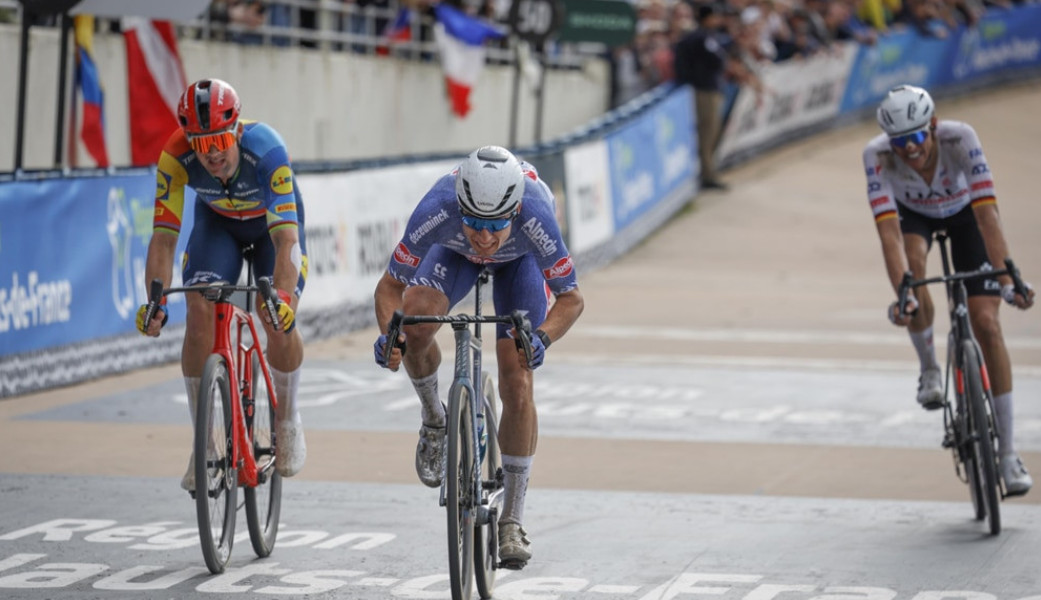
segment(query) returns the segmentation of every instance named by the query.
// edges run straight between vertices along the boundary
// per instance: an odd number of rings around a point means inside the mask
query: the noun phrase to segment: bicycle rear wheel
[[[197,517],[203,555],[208,569],[215,574],[224,572],[232,551],[236,522],[238,473],[232,459],[233,434],[230,373],[224,357],[218,354],[208,356],[202,373],[195,427],[194,449]]]
[[[275,419],[275,408],[261,368],[259,355],[254,352],[252,360],[252,381],[253,405],[252,418],[247,418],[254,456],[258,472],[258,486],[244,488],[244,496],[247,520],[251,543],[257,556],[262,558],[270,555],[275,544],[279,524],[282,483],[282,478],[274,468],[275,448],[272,432]]]
[[[990,413],[990,404],[984,390],[982,374],[983,363],[976,345],[971,341],[964,341],[961,348],[963,375],[964,373],[970,438],[972,443],[976,480],[982,491],[981,497],[986,508],[991,534],[996,536],[1001,530],[999,485],[995,447],[994,422]]]
[[[448,424],[446,443],[446,500],[450,585],[453,600],[470,600],[473,592],[474,574],[474,503],[473,492],[476,462],[474,457],[471,394],[469,388],[454,382],[450,390],[447,416]]]
[[[482,482],[482,497],[487,499],[487,508],[490,514],[488,523],[474,525],[474,554],[476,582],[479,596],[483,599],[493,598],[498,558],[497,551],[498,542],[497,529],[497,521],[502,502],[502,491],[501,456],[498,444],[498,423],[496,391],[491,375],[485,371],[482,375],[482,386],[485,420],[484,430],[487,436],[485,455],[480,465]]]

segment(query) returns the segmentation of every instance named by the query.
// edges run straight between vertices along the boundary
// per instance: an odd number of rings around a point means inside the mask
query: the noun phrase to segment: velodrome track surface
[[[787,598],[1041,598],[1041,491],[1002,504],[1004,531],[994,539],[972,518],[967,488],[956,479],[949,452],[940,448],[941,418],[915,405],[916,359],[904,333],[888,324],[882,312],[891,298],[864,189],[859,152],[877,128],[868,123],[823,134],[727,172],[730,192],[704,194],[653,237],[613,265],[579,276],[588,307],[573,331],[553,347],[536,379],[542,429],[526,515],[536,554],[528,569],[502,577],[496,598],[684,598],[709,595],[766,600],[783,593]],[[190,433],[178,366],[173,365],[0,401],[0,598],[210,597],[219,594],[353,598],[443,598],[446,585],[444,518],[434,492],[418,484],[411,464],[419,413],[407,380],[371,364],[373,329],[308,344],[301,396],[310,457],[305,471],[285,484],[282,531],[273,557],[257,562],[246,539],[237,542],[228,575],[208,577],[192,533],[195,507],[177,485],[189,451]],[[979,131],[995,177],[1006,234],[1027,279],[1041,284],[1041,208],[1037,191],[1040,85],[1033,84],[939,102],[939,117],[967,120]],[[1017,444],[1027,465],[1041,477],[1041,309],[1021,312],[1002,308],[1016,380]],[[942,347],[948,319],[939,311],[937,344]]]

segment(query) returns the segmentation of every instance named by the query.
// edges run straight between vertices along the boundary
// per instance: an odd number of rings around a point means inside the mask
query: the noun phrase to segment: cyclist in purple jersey
[[[437,488],[442,480],[442,451],[445,434],[445,409],[438,394],[437,373],[442,353],[434,337],[439,325],[415,325],[405,328],[401,341],[407,338],[406,353],[396,348],[385,357],[386,326],[395,310],[400,309],[407,315],[443,315],[469,293],[485,267],[493,272],[493,300],[497,315],[524,310],[535,329],[532,359],[529,363],[517,348],[506,325],[497,325],[496,348],[503,411],[499,435],[505,481],[505,499],[500,519],[499,554],[502,561],[522,566],[531,558],[531,544],[522,525],[526,490],[537,441],[537,415],[533,395],[533,370],[542,364],[546,349],[575,323],[584,307],[572,260],[556,221],[553,195],[531,165],[520,161],[503,147],[489,146],[475,150],[455,170],[439,179],[417,205],[374,293],[376,317],[383,333],[375,343],[376,363],[395,371],[403,362],[420,399],[422,423],[416,454],[416,470],[423,484]]]
[[[951,243],[953,265],[956,271],[972,271],[1002,264],[1010,254],[999,216],[992,174],[976,132],[966,123],[936,119],[933,100],[925,89],[904,84],[890,90],[877,109],[878,122],[884,133],[873,138],[864,149],[863,158],[868,187],[868,200],[875,217],[886,269],[895,291],[899,288],[904,272],[911,271],[916,279],[924,279],[929,248],[935,231],[946,230]],[[1035,294],[1028,284],[1026,297],[1016,293],[1009,275],[967,282],[968,307],[973,331],[979,342],[991,381],[999,434],[1000,468],[1008,495],[1023,495],[1032,487],[1032,480],[1013,446],[1012,368],[998,317],[1001,299],[1023,310],[1032,306]],[[910,294],[907,314],[899,315],[895,302],[886,310],[893,324],[907,327],[920,362],[918,401],[925,409],[940,409],[944,404],[943,372],[937,360],[933,340],[934,305],[925,286]]]
[[[274,430],[279,444],[275,469],[287,478],[301,470],[306,458],[306,442],[296,400],[303,349],[302,335],[295,327],[295,315],[306,278],[307,262],[303,204],[283,140],[269,125],[240,120],[240,101],[234,89],[224,81],[209,78],[191,84],[178,103],[179,128],[170,136],[158,160],[153,230],[146,261],[145,285],[157,278],[170,288],[175,250],[181,229],[186,186],[196,191],[195,214],[182,268],[183,285],[238,281],[242,266],[242,250],[252,244],[256,277],[271,276],[280,299],[278,306],[280,320],[277,333],[263,310],[258,310],[267,333],[267,352],[278,405]],[[182,353],[182,366],[193,422],[202,370],[213,343],[214,306],[198,294],[188,294],[185,338]],[[146,335],[158,336],[167,317],[160,309],[150,323],[143,323],[146,305],[138,310],[137,328]],[[187,490],[194,491],[194,468],[192,459],[180,485]]]

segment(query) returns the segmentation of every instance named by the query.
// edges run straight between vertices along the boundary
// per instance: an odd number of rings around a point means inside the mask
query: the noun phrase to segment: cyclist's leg
[[[919,306],[908,327],[908,334],[920,362],[920,374],[917,395],[917,401],[928,410],[942,407],[943,397],[943,381],[942,370],[937,360],[934,342],[934,330],[933,325],[935,313],[934,303],[928,288],[923,286],[913,290]],[[925,278],[927,258],[931,246],[933,231],[941,225],[935,220],[926,218],[912,211],[900,208],[901,230],[904,237],[905,252],[909,267],[916,279]]]
[[[533,396],[533,372],[522,363],[512,338],[507,337],[507,327],[501,324],[497,329],[497,349],[500,394],[503,406],[499,432],[499,442],[502,453],[504,477],[504,495],[503,510],[500,516],[500,557],[507,563],[513,562],[521,566],[531,557],[530,542],[522,526],[527,488],[534,456],[537,448],[538,430],[537,412]],[[541,325],[547,313],[550,295],[543,276],[533,256],[528,255],[495,269],[494,301],[497,314],[507,314],[516,309],[525,311],[534,329]]]
[[[234,281],[238,276],[239,267],[231,257],[238,256],[238,244],[222,223],[223,219],[204,206],[197,205],[192,231],[186,246],[185,258],[182,267],[182,280],[186,286],[210,283],[218,281]],[[186,303],[186,328],[182,351],[182,367],[191,418],[194,427],[201,374],[203,367],[213,345],[214,317],[213,305],[199,294],[189,293],[184,296]],[[188,468],[180,483],[184,490],[193,491],[195,487],[194,468],[194,456],[190,456]]]
[[[276,452],[276,468],[283,477],[291,477],[302,469],[306,461],[307,452],[303,426],[297,402],[301,366],[303,359],[303,341],[299,328],[294,328],[287,332],[275,331],[274,326],[262,317],[260,321],[267,335],[267,347],[265,353],[269,364],[277,402],[275,429],[278,448]],[[276,250],[271,236],[279,233],[268,234],[266,226],[253,238],[254,252],[254,265],[256,277],[273,276],[275,270]],[[298,251],[293,251],[298,275],[295,289],[290,290],[290,305],[293,310],[297,310],[306,279],[306,252],[303,228],[299,227],[296,241],[290,240],[286,242],[298,244]],[[261,310],[262,299],[258,297],[256,301],[258,314]]]
[[[422,422],[415,463],[417,474],[425,486],[436,487],[441,484],[442,441],[445,434],[445,409],[438,392],[438,370],[441,360],[441,350],[434,337],[440,326],[435,324],[419,324],[405,327],[406,347],[403,363],[421,403]],[[425,255],[417,270],[414,278],[403,294],[402,311],[408,315],[445,315],[450,308],[464,298],[473,286],[482,267],[467,260],[462,256],[435,244]]]
[[[1030,489],[1032,482],[1015,449],[1014,440],[1014,416],[1011,363],[1003,337],[999,315],[1000,303],[1000,285],[996,278],[971,280],[966,282],[968,305],[973,332],[980,346],[990,381],[999,438],[998,450],[1002,476],[1009,494],[1023,494]],[[977,270],[989,263],[986,247],[973,218],[952,231],[952,258],[956,269],[960,271]]]

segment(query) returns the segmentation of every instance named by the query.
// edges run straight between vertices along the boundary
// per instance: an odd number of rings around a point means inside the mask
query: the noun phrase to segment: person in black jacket
[[[697,5],[696,12],[697,28],[680,39],[674,50],[674,63],[675,79],[678,84],[693,86],[701,171],[701,188],[724,190],[728,187],[718,179],[715,157],[715,151],[723,126],[724,84],[733,40],[727,32],[725,6],[719,3]]]

